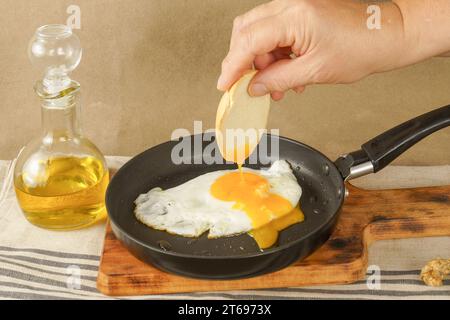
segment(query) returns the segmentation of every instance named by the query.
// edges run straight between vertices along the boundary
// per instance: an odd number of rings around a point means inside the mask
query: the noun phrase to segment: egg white
[[[151,189],[148,193],[140,195],[135,201],[136,206],[135,211],[136,218],[143,223],[152,228],[187,237],[197,237],[209,230],[208,237],[215,238],[239,234],[252,230],[252,223],[246,213],[232,208],[235,203],[220,200],[213,197],[210,193],[211,186],[220,176],[238,170],[222,170],[204,174],[176,187],[164,190],[158,187]],[[302,192],[289,164],[284,160],[279,160],[274,162],[269,169],[255,170],[243,167],[243,171],[258,174],[267,179],[270,185],[270,191],[288,200],[294,208],[298,203]]]

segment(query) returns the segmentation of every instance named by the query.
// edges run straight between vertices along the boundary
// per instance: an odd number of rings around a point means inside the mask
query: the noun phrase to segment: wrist
[[[370,40],[370,52],[371,58],[367,60],[372,64],[367,68],[373,73],[384,72],[405,66],[413,63],[414,58],[410,54],[414,51],[411,51],[411,44],[412,42],[406,33],[404,25],[404,19],[400,9],[395,3],[389,2],[387,3],[379,3],[376,5],[379,9],[379,25],[375,28],[367,23],[364,37]],[[368,5],[362,5],[367,9]],[[369,17],[370,13],[365,15]]]
[[[450,2],[447,0],[395,0],[381,7],[382,19],[382,26],[378,44],[379,50],[387,55],[380,60],[375,72],[383,72],[413,64],[435,56],[449,56],[450,48]],[[383,46],[390,50],[385,51],[381,48]]]

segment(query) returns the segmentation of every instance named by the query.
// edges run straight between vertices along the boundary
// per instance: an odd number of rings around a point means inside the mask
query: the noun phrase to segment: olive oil
[[[28,54],[33,65],[43,71],[43,79],[36,82],[35,91],[41,101],[41,110],[42,132],[31,140],[21,151],[15,163],[14,174],[14,184],[18,203],[28,221],[39,227],[56,230],[70,230],[88,226],[105,217],[105,194],[109,179],[109,175],[105,159],[101,152],[87,137],[82,134],[79,116],[81,106],[80,99],[80,84],[68,76],[77,67],[81,59],[82,51],[79,39],[67,25],[46,25],[37,29],[29,45]]]
[[[51,229],[73,229],[89,225],[105,217],[106,213],[104,202],[105,193],[109,180],[108,171],[104,169],[103,163],[98,159],[91,157],[68,157],[64,156],[43,160],[33,168],[39,168],[39,172],[30,173],[25,171],[20,176],[16,177],[15,188],[18,201],[28,221],[38,226]]]

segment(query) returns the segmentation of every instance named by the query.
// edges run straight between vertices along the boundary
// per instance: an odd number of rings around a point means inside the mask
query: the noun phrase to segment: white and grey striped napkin
[[[105,224],[101,223],[86,229],[67,232],[59,232],[44,230],[33,226],[25,220],[16,201],[12,183],[13,161],[0,161],[0,299],[109,299],[96,290],[96,278],[103,242]],[[369,281],[364,280],[350,285],[324,286],[297,288],[283,288],[275,289],[148,296],[135,298],[158,299],[422,299],[426,298],[439,299],[450,299],[450,281],[446,281],[444,287],[434,288],[425,286],[419,279],[420,268],[429,260],[439,256],[450,257],[450,237],[437,238],[382,241],[374,244],[370,250],[369,263],[372,267],[369,271]],[[389,167],[379,174],[361,179],[357,185],[369,188],[385,188],[450,184],[450,166],[438,167]],[[128,159],[123,157],[108,157],[108,163],[111,168],[118,168]],[[380,275],[374,283],[372,271],[378,271]]]

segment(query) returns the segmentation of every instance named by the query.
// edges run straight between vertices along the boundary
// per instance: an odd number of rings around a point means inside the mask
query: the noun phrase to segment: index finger
[[[233,45],[233,41],[235,37],[233,37],[239,30],[255,22],[258,20],[263,19],[267,17],[276,15],[282,11],[286,6],[286,4],[280,2],[272,1],[271,2],[262,4],[252,9],[246,13],[240,16],[236,17],[233,23],[232,34],[230,43],[230,47],[234,46]]]
[[[290,37],[285,24],[278,16],[272,16],[257,21],[243,28],[234,34],[233,45],[222,63],[222,72],[217,85],[218,89],[225,91],[248,70],[251,69],[256,56],[268,53],[279,47],[285,47],[293,45],[289,41]]]

